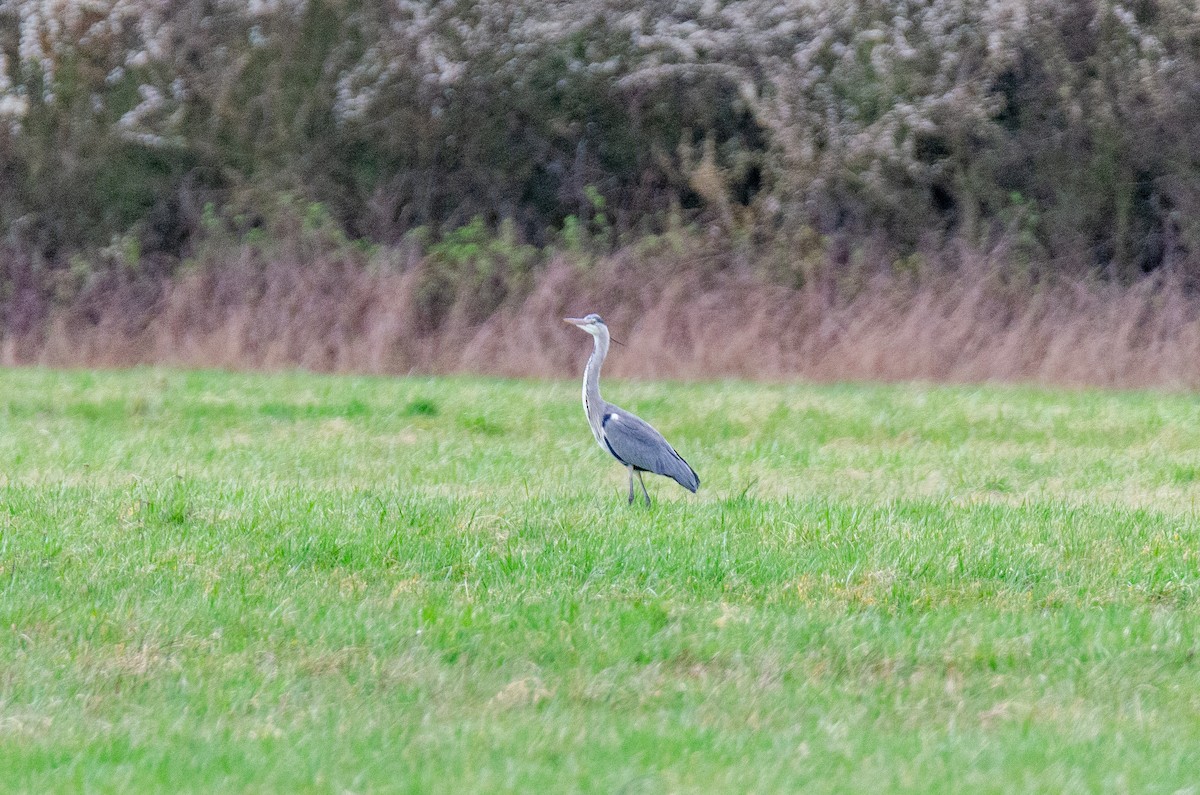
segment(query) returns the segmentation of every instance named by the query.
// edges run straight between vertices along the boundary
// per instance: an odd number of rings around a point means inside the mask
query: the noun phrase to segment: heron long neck
[[[594,434],[599,442],[603,410],[599,387],[600,370],[609,348],[609,338],[607,333],[603,331],[594,337],[594,348],[585,368],[583,388],[583,401],[588,420]]]

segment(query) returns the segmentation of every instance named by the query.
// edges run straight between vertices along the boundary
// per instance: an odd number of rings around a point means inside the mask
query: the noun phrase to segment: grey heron
[[[655,428],[637,416],[602,399],[599,390],[599,374],[610,345],[610,336],[607,326],[599,315],[593,313],[581,318],[564,318],[565,322],[575,325],[590,334],[594,340],[594,347],[585,369],[583,385],[583,402],[589,425],[598,444],[629,470],[629,489],[628,500],[631,505],[635,499],[634,478],[636,473],[647,505],[651,502],[641,474],[646,471],[672,478],[681,486],[694,493],[699,485],[699,478],[691,467]]]

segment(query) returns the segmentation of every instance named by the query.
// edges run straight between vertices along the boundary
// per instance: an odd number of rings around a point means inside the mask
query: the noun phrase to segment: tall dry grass
[[[645,257],[626,251],[583,267],[559,257],[540,270],[531,292],[475,323],[464,296],[435,327],[419,322],[421,266],[375,269],[349,257],[317,256],[300,265],[285,256],[261,262],[247,248],[224,261],[156,281],[111,277],[93,283],[61,307],[18,284],[4,303],[0,357],[5,365],[118,366],[145,364],[243,369],[301,368],[319,371],[368,373],[467,372],[512,376],[555,377],[576,375],[589,341],[559,321],[565,315],[599,311],[626,346],[615,350],[605,373],[616,377],[850,380],[1010,381],[1078,385],[1187,388],[1200,386],[1200,295],[1163,272],[1128,286],[1078,279],[1033,286],[1014,281],[996,257],[965,255],[955,268],[917,279],[877,274],[850,287],[822,277],[794,290],[770,284],[747,268],[712,267],[693,254],[668,255],[651,269]]]

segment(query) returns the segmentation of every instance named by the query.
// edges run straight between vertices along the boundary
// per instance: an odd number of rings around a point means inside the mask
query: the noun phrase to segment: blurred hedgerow
[[[902,255],[964,243],[984,247],[1009,238],[1019,241],[1022,262],[1046,269],[1096,270],[1123,280],[1163,266],[1188,267],[1200,240],[1200,10],[1187,0],[1079,3],[1072,0],[873,0],[849,5],[831,0],[634,2],[630,0],[345,3],[319,0],[194,3],[152,0],[0,0],[0,224],[52,268],[132,235],[141,253],[177,263],[187,255],[208,202],[270,216],[285,196],[321,204],[348,237],[391,245],[419,226],[435,241],[480,221],[494,234],[506,220],[519,241],[543,247],[589,230],[588,245],[602,248],[667,230],[680,214],[728,239],[756,242],[795,232],[876,242]]]

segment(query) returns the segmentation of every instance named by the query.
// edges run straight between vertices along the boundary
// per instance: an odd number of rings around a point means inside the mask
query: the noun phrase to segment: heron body
[[[629,470],[629,503],[635,499],[634,478],[636,474],[648,506],[651,502],[642,477],[644,471],[672,478],[681,486],[694,493],[699,485],[699,478],[691,467],[656,429],[636,415],[602,399],[599,390],[599,374],[610,345],[610,335],[604,322],[597,314],[590,314],[583,318],[565,318],[566,322],[572,323],[593,336],[594,348],[585,368],[582,397],[589,425],[598,444]]]

